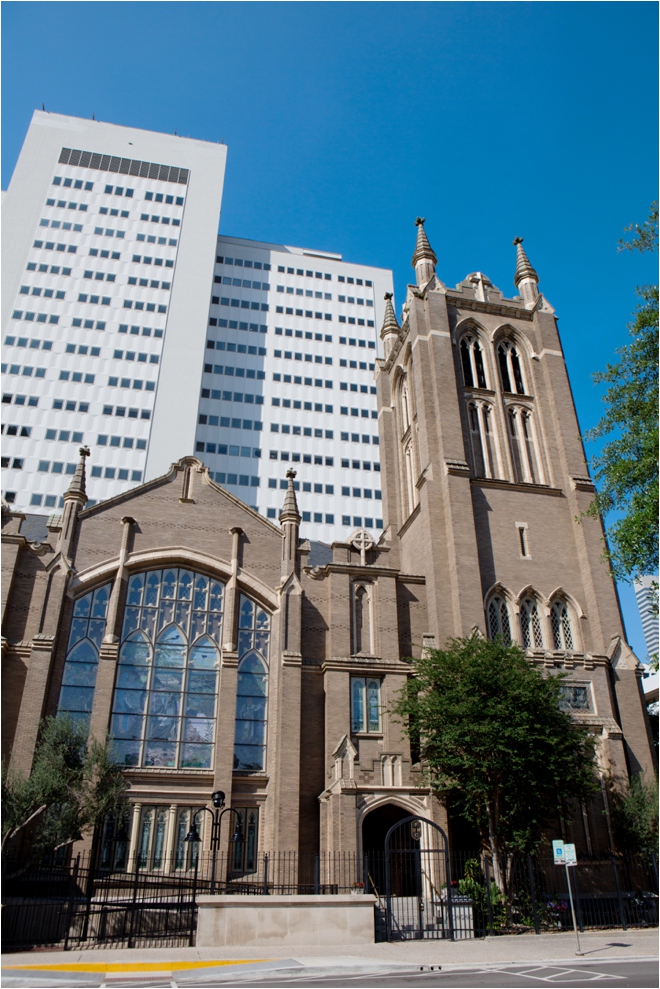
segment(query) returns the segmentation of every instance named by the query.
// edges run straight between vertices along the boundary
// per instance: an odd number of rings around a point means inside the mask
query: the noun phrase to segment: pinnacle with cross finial
[[[285,522],[296,522],[299,526],[301,519],[298,509],[294,483],[297,473],[293,468],[289,468],[286,473],[286,477],[288,481],[288,487],[279,517],[280,523]]]
[[[523,238],[516,236],[513,241],[513,244],[516,248],[516,269],[514,277],[514,283],[517,288],[522,280],[529,279],[538,284],[539,279],[537,273],[531,264],[522,246],[523,242]]]
[[[415,249],[412,258],[412,266],[415,267],[420,261],[425,260],[431,261],[434,267],[437,263],[437,258],[429,243],[424,227],[425,217],[416,217],[415,224],[418,229]]]
[[[84,505],[87,501],[86,488],[86,481],[85,460],[90,454],[90,450],[88,446],[84,446],[79,448],[80,459],[68,488],[64,495],[64,500],[74,499],[82,501]]]

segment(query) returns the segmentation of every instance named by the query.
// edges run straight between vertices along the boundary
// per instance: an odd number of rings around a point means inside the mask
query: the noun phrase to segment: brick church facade
[[[191,817],[220,788],[239,812],[253,849],[364,851],[379,844],[387,824],[410,813],[432,818],[460,842],[459,825],[422,783],[419,764],[390,709],[422,649],[477,631],[516,640],[541,669],[568,672],[566,704],[597,736],[600,768],[616,782],[653,769],[653,752],[640,685],[641,669],[625,638],[616,590],[601,557],[603,532],[598,519],[577,520],[593,497],[553,308],[538,290],[538,278],[518,239],[515,284],[520,294],[509,300],[479,271],[450,290],[436,276],[436,258],[419,219],[413,262],[417,284],[409,286],[400,326],[389,299],[381,335],[385,355],[376,367],[385,531],[376,543],[368,532],[328,548],[299,538],[298,482],[291,470],[278,527],[212,482],[204,464],[189,455],[173,464],[168,474],[86,509],[85,450],[66,494],[61,516],[50,518],[46,538],[30,542],[24,515],[3,504],[3,750],[14,768],[29,773],[40,719],[61,710],[89,723],[92,735],[109,735],[128,780],[130,848],[157,865],[163,858],[184,862]],[[606,852],[609,840],[602,803],[577,814],[570,832],[582,853]]]

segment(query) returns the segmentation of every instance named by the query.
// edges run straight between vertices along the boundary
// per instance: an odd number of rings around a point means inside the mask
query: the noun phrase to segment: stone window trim
[[[363,579],[353,580],[351,587],[351,613],[352,627],[351,631],[352,645],[351,656],[372,656],[376,654],[375,643],[375,630],[377,626],[375,622],[375,601],[376,587],[373,582]]]
[[[506,629],[502,630],[502,603],[507,609],[510,641],[518,644],[524,649],[535,653],[583,655],[584,649],[579,630],[579,620],[586,617],[577,601],[562,588],[556,588],[547,598],[531,585],[525,586],[516,597],[503,585],[496,583],[487,593],[484,600],[487,633],[489,638],[494,638],[495,634],[505,634]],[[530,646],[525,644],[523,607],[528,600],[536,604],[542,642],[539,646],[535,640],[534,631],[530,624]],[[553,624],[553,607],[560,606],[556,611]],[[491,609],[491,603],[495,604],[496,612]],[[494,632],[497,623],[499,632]],[[566,613],[560,612],[562,606]],[[570,633],[567,638],[565,629]]]

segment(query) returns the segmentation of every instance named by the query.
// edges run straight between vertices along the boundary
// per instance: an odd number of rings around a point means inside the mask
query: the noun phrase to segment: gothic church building
[[[2,738],[5,757],[18,771],[30,772],[40,718],[63,710],[87,723],[93,736],[108,733],[128,781],[130,848],[154,866],[165,859],[185,866],[191,817],[220,788],[241,816],[253,850],[368,850],[377,847],[390,823],[411,813],[434,819],[460,844],[460,825],[422,783],[419,765],[397,721],[387,713],[422,649],[474,631],[515,640],[541,669],[567,671],[566,705],[597,737],[600,769],[617,781],[653,769],[653,753],[640,685],[641,668],[626,641],[616,591],[601,557],[603,533],[598,519],[577,520],[593,496],[553,308],[538,290],[538,277],[517,238],[516,296],[508,299],[479,271],[450,290],[436,275],[437,260],[419,218],[413,262],[416,279],[408,289],[400,325],[389,299],[381,334],[384,356],[376,366],[385,527],[378,541],[364,530],[330,548],[299,539],[299,481],[292,470],[277,526],[218,486],[200,460],[186,455],[164,476],[86,509],[85,449],[58,516],[52,516],[42,541],[31,541],[24,515],[2,504],[3,697]],[[577,816],[569,827],[581,853],[605,853],[610,846],[601,806]]]

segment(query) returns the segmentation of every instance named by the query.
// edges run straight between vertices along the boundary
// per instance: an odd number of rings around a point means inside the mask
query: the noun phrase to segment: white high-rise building
[[[297,468],[304,533],[327,542],[358,526],[382,528],[374,370],[385,291],[392,291],[391,271],[347,263],[337,254],[218,236],[226,146],[38,111],[34,115],[3,205],[3,497],[27,513],[58,508],[82,443],[91,448],[88,490],[91,501],[103,500],[167,471],[172,461],[193,452],[208,465],[216,481],[268,517],[276,519],[287,465]]]
[[[657,598],[658,576],[645,576],[634,581],[635,593],[643,630],[648,658],[658,655],[659,645],[659,629],[657,611]]]
[[[386,291],[392,291],[391,271],[343,262],[341,255],[221,236],[218,240],[195,453],[208,464],[216,481],[273,520],[279,515],[287,468],[292,466],[298,473],[299,504],[303,517],[302,534],[326,541],[343,536],[353,527],[383,528],[374,368]]]
[[[226,156],[226,146],[37,111],[34,115],[3,205],[3,496],[26,511],[57,506],[67,484],[65,474],[74,472],[81,443],[94,447],[89,491],[94,501],[115,495],[146,478],[147,460],[164,470],[180,452],[194,449],[200,370],[204,357],[204,327],[211,289]]]

